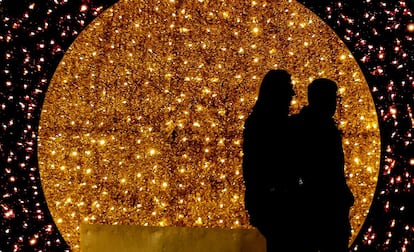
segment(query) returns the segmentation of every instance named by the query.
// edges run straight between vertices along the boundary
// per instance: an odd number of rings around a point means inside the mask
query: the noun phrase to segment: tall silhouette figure
[[[289,232],[285,232],[285,226],[280,220],[290,219],[282,211],[286,207],[285,202],[276,195],[282,193],[286,190],[279,181],[290,181],[285,177],[277,181],[276,177],[281,176],[282,169],[285,162],[285,153],[284,152],[289,136],[286,131],[291,127],[288,126],[289,108],[292,98],[295,94],[291,81],[291,76],[286,70],[269,70],[265,75],[260,86],[257,100],[244,124],[243,141],[243,173],[245,185],[245,206],[250,218],[250,223],[258,229],[265,238],[268,252],[281,251],[282,243],[288,241],[284,238],[288,237]],[[290,197],[284,196],[285,199]],[[279,198],[278,202],[275,198]]]
[[[295,141],[297,155],[295,167],[302,193],[298,200],[299,204],[297,216],[302,219],[301,238],[304,252],[348,252],[348,244],[351,233],[351,229],[349,217],[349,211],[354,202],[354,196],[347,185],[344,170],[344,156],[341,133],[337,127],[334,118],[336,107],[338,86],[334,81],[326,78],[321,78],[313,81],[308,87],[308,105],[302,108],[299,114],[291,116],[295,132]]]

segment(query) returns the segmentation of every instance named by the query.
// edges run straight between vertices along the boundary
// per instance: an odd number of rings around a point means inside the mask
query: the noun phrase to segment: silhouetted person
[[[251,224],[258,229],[265,238],[268,252],[279,251],[285,251],[280,249],[283,245],[290,233],[285,230],[285,223],[282,221],[290,219],[283,210],[285,207],[285,202],[276,195],[280,193],[286,191],[278,181],[287,181],[286,177],[279,180],[276,179],[285,168],[285,155],[284,151],[288,137],[287,131],[290,127],[288,126],[289,108],[292,98],[295,94],[291,82],[291,76],[286,70],[270,70],[263,78],[259,91],[258,98],[251,112],[245,122],[243,136],[243,173],[245,184],[245,207],[248,212]],[[292,180],[294,184],[294,176]],[[283,198],[290,198],[286,196]]]
[[[354,197],[347,185],[344,170],[344,154],[342,144],[342,136],[334,120],[334,115],[336,110],[337,92],[337,84],[329,79],[321,78],[313,81],[308,87],[308,106],[303,107],[299,114],[292,116],[292,121],[295,126],[297,153],[295,169],[297,170],[302,194],[299,200],[298,212],[297,214],[303,223],[303,232],[298,242],[303,241],[303,251],[337,252],[348,252],[348,244],[351,233],[351,229],[349,217],[349,211],[354,202]]]

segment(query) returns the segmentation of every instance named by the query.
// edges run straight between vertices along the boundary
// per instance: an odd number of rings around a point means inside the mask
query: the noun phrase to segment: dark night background
[[[69,249],[56,227],[50,215],[42,192],[38,168],[36,139],[42,102],[53,74],[65,52],[79,33],[97,16],[116,1],[100,0],[56,0],[32,1],[0,0],[0,15],[2,22],[0,29],[0,165],[0,251],[64,251]],[[411,31],[408,26],[413,23],[414,0],[400,1],[352,1],[300,0],[299,2],[314,12],[330,26],[346,44],[361,67],[369,86],[376,106],[381,135],[381,156],[380,173],[375,197],[369,214],[360,232],[349,250],[368,252],[374,251],[407,252],[414,251],[413,233],[414,229],[414,196],[413,192],[414,172],[413,108],[414,66],[414,27]],[[81,9],[82,4],[88,6],[87,10]]]

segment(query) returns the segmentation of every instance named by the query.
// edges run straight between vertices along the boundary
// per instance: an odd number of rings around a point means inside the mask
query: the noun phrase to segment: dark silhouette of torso
[[[282,160],[286,157],[288,148],[286,146],[289,139],[289,106],[294,94],[291,82],[290,75],[286,71],[280,70],[270,70],[264,78],[261,85],[257,102],[245,122],[243,136],[243,173],[245,184],[245,207],[249,214],[250,223],[258,229],[266,239],[268,252],[275,251],[285,251],[280,249],[287,242],[286,238],[288,233],[283,233],[285,224],[280,221],[289,218],[283,210],[286,209],[287,203],[279,197],[283,196],[286,199],[291,199],[287,195],[286,189],[284,185],[288,181],[294,180],[287,178],[288,174],[282,175],[290,170],[285,168],[286,160]]]
[[[347,185],[344,170],[344,156],[341,133],[336,124],[333,117],[336,109],[336,83],[327,79],[318,79],[311,84],[308,94],[309,105],[303,108],[298,115],[292,116],[292,124],[295,131],[295,140],[297,155],[294,165],[300,185],[300,195],[298,199],[297,214],[304,227],[302,235],[304,252],[346,252],[350,234],[349,210],[354,200],[352,193]]]

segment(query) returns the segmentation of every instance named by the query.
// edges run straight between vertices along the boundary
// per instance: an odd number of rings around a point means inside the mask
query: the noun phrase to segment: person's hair
[[[272,95],[280,93],[280,94],[284,94],[287,93],[283,91],[290,91],[292,88],[290,82],[291,78],[291,74],[285,70],[281,69],[270,69],[265,75],[262,81],[259,91],[259,97],[265,96],[268,95]],[[276,92],[279,90],[281,92]]]

